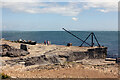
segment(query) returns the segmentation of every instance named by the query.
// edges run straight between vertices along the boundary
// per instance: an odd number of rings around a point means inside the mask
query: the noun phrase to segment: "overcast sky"
[[[85,31],[117,31],[118,27],[118,3],[116,2],[96,2],[98,1],[90,2],[37,2],[33,1],[35,2],[4,2],[2,5],[2,26],[3,30],[17,30],[26,31],[61,31],[63,27],[64,27],[70,30]]]

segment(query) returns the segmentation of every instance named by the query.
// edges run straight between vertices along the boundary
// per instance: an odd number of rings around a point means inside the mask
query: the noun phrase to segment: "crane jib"
[[[72,32],[65,30],[67,29],[61,28],[64,30],[68,33],[75,37],[81,41],[82,41],[82,45],[81,43],[80,47],[85,43],[90,46],[93,47],[94,45],[93,37],[95,39],[99,47],[100,47],[100,45],[94,33],[92,31],[85,40],[83,40],[75,35],[76,34],[70,33]],[[91,45],[85,41],[91,36]]]
[[[91,46],[89,43],[85,42],[81,39],[72,33],[63,28],[62,29],[64,30],[78,39],[83,42],[90,46]]]

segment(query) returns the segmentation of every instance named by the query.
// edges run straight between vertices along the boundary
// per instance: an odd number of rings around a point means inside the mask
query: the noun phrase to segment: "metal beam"
[[[93,34],[98,45],[100,48],[100,45],[94,33]]]
[[[88,36],[83,42],[80,46],[81,47],[88,38],[89,38],[91,34],[91,32]]]
[[[92,46],[90,44],[84,41],[72,33],[63,28],[62,29],[64,30],[78,39],[83,42],[90,46]]]
[[[94,33],[92,31],[91,36],[91,46],[92,48],[94,44],[93,39],[93,35]]]

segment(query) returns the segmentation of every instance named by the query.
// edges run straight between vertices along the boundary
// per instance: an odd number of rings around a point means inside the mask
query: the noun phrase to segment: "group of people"
[[[45,39],[44,44],[46,45],[50,45],[51,44],[50,41],[47,40],[47,42]]]

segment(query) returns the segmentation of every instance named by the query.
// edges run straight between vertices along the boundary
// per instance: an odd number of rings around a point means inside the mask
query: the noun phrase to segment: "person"
[[[46,39],[44,42],[45,46],[46,44]]]
[[[47,40],[47,45],[50,45],[50,41]]]

